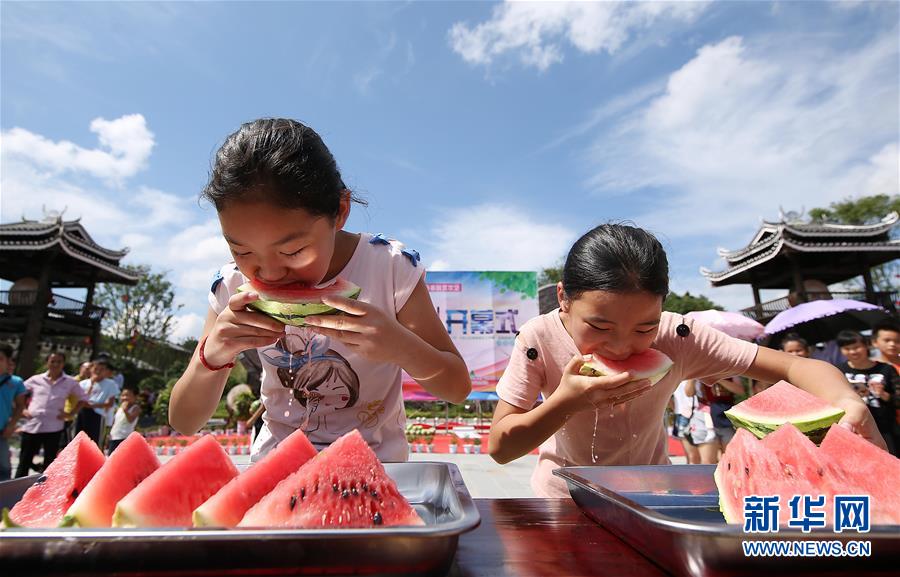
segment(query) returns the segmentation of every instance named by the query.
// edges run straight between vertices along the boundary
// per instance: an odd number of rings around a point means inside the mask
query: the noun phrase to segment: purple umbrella
[[[848,299],[833,299],[829,300],[818,300],[797,305],[780,313],[765,326],[765,333],[773,337],[770,346],[776,346],[788,332],[796,332],[811,344],[832,340],[842,330],[848,329],[863,330],[868,329],[878,322],[892,318],[883,308],[866,302]]]

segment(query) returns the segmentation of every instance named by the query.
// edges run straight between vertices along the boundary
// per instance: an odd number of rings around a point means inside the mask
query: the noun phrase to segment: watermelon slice
[[[841,426],[831,426],[819,448],[819,452],[825,454],[839,464],[851,481],[839,494],[870,495],[870,519],[873,524],[900,524],[900,491],[897,484],[900,477],[900,459],[883,450]]]
[[[651,384],[655,384],[667,374],[673,365],[673,361],[666,354],[654,349],[648,349],[643,352],[635,354],[622,361],[606,359],[595,354],[591,360],[582,365],[580,373],[587,376],[605,376],[614,375],[630,371],[635,380],[649,379]]]
[[[206,526],[233,527],[239,523],[249,508],[254,505],[283,479],[298,470],[303,464],[316,455],[316,451],[303,432],[299,429],[278,444],[276,448],[246,471],[232,480],[193,512],[193,526],[202,527]]]
[[[156,455],[140,433],[132,432],[117,448],[68,509],[66,513],[63,525],[85,527],[110,527],[116,504],[149,475],[159,468],[160,464]]]
[[[104,463],[105,457],[95,443],[82,431],[62,450],[37,480],[25,493],[22,498],[8,513],[4,510],[4,525],[9,526],[21,526],[34,528],[55,527],[63,520],[63,516]]]
[[[838,421],[844,415],[844,411],[833,406],[807,392],[784,381],[780,381],[774,385],[725,411],[725,415],[729,418],[736,428],[744,428],[761,438],[786,423],[791,423],[817,443],[821,441],[830,426]]]
[[[801,480],[785,479],[782,470],[782,466],[776,455],[752,434],[746,430],[739,428],[714,471],[714,479],[719,491],[720,509],[728,523],[743,523],[744,497],[752,495],[760,496],[781,495],[791,491],[804,490],[809,488],[809,484]],[[786,507],[781,506],[779,521],[789,510],[785,512]]]
[[[116,504],[112,522],[113,527],[186,527],[192,524],[192,512],[239,473],[226,453],[210,434],[202,437],[146,478]]]
[[[360,433],[356,430],[346,434],[305,464],[295,473],[285,479],[248,511],[238,526],[244,527],[353,528],[370,528],[378,526],[423,525],[423,521],[402,495]]]
[[[338,278],[328,284],[314,287],[301,283],[296,283],[285,285],[271,285],[255,279],[238,287],[239,292],[253,291],[259,294],[260,299],[248,305],[283,323],[300,327],[305,324],[303,320],[306,316],[340,313],[337,309],[322,303],[322,298],[326,296],[340,296],[352,299],[358,298],[361,288],[346,280]]]

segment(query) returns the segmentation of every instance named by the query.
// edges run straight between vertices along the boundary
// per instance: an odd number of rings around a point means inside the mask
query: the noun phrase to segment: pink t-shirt
[[[401,382],[401,368],[396,364],[370,361],[339,342],[304,328],[286,326],[287,337],[273,345],[257,349],[262,365],[261,397],[265,407],[264,425],[253,445],[250,458],[255,461],[295,430],[301,427],[317,449],[322,449],[347,432],[357,428],[382,461],[405,461],[408,456]],[[337,276],[362,287],[358,301],[373,304],[394,317],[403,308],[425,271],[416,252],[407,249],[399,242],[363,233],[349,262]],[[231,263],[222,267],[212,287],[208,303],[217,314],[221,312],[238,287],[249,280]]]
[[[757,345],[736,339],[676,314],[663,312],[659,332],[652,346],[670,357],[675,362],[669,373],[644,395],[614,408],[587,409],[572,416],[564,426],[540,446],[538,463],[532,477],[532,488],[539,497],[569,497],[565,481],[552,475],[552,470],[564,466],[669,464],[663,415],[669,399],[681,381],[694,378],[713,381],[745,372],[756,357]],[[506,370],[500,379],[496,391],[501,399],[521,409],[530,410],[541,393],[546,399],[558,388],[565,366],[579,351],[562,323],[558,309],[530,320],[522,327]],[[692,329],[687,337],[679,337],[674,329],[683,322]],[[525,352],[534,348],[538,355],[531,361]]]
[[[31,395],[28,405],[28,410],[31,416],[22,427],[23,432],[34,434],[61,431],[64,427],[64,421],[58,417],[63,410],[67,399],[70,395],[74,395],[79,401],[88,401],[87,397],[77,381],[73,377],[63,374],[53,382],[50,378],[48,372],[31,376],[24,384]]]

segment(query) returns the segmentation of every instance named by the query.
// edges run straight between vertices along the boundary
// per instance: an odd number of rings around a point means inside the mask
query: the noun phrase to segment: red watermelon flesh
[[[359,287],[353,283],[341,278],[336,278],[331,282],[313,286],[303,283],[295,283],[280,285],[266,283],[254,278],[249,284],[252,289],[259,294],[262,299],[284,303],[304,304],[321,302],[322,298],[328,296],[344,296],[348,298],[354,298],[350,296],[360,291]]]
[[[22,498],[8,513],[9,521],[21,526],[35,528],[59,526],[65,513],[104,463],[105,457],[95,443],[82,431],[62,450],[33,485],[25,493]]]
[[[110,527],[116,504],[140,483],[160,466],[158,458],[140,433],[133,432],[120,444],[66,512],[64,524],[85,527]]]
[[[234,527],[239,523],[247,511],[276,486],[283,479],[297,470],[317,453],[315,449],[302,431],[298,430],[279,443],[268,455],[232,480],[193,512],[193,522],[196,527],[207,526]]]
[[[847,487],[842,487],[840,494],[863,495],[870,495],[870,519],[873,524],[900,524],[900,490],[898,484],[900,477],[900,459],[883,450],[841,426],[831,426],[818,451],[828,456],[842,468],[851,480]]]
[[[728,523],[742,523],[744,518],[744,496],[764,496],[779,495],[781,499],[779,522],[785,526],[790,517],[790,509],[786,504],[793,495],[809,493],[814,487],[804,478],[785,475],[781,463],[773,451],[767,448],[763,443],[747,430],[739,429],[728,446],[714,473],[715,480],[720,493],[720,507]]]
[[[583,364],[580,373],[589,376],[606,376],[620,374],[627,371],[631,373],[635,380],[648,379],[654,384],[663,378],[669,371],[673,365],[673,361],[665,354],[655,349],[648,349],[642,352],[632,355],[625,360],[619,361],[605,358],[595,354],[590,361]]]
[[[244,527],[345,528],[370,528],[380,526],[411,525],[424,525],[423,521],[402,495],[360,433],[355,430],[346,434],[305,464],[300,470],[280,482],[275,488],[248,511],[238,526]]]
[[[112,523],[114,527],[187,527],[192,525],[192,512],[239,473],[226,453],[211,435],[205,435],[145,479],[116,505]]]

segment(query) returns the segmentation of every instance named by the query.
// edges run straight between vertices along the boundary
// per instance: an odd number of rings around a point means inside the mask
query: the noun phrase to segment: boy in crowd
[[[839,367],[844,373],[847,379],[867,405],[887,445],[889,451],[896,456],[898,452],[894,431],[896,417],[894,406],[897,388],[900,383],[900,376],[891,364],[873,360],[869,356],[869,348],[867,338],[855,331],[848,330],[839,332],[836,339],[842,353],[848,360]]]
[[[9,344],[0,344],[0,481],[10,480],[11,476],[11,464],[9,446],[9,440],[15,432],[16,424],[24,412],[27,395],[27,390],[21,378],[11,375],[13,350]]]

